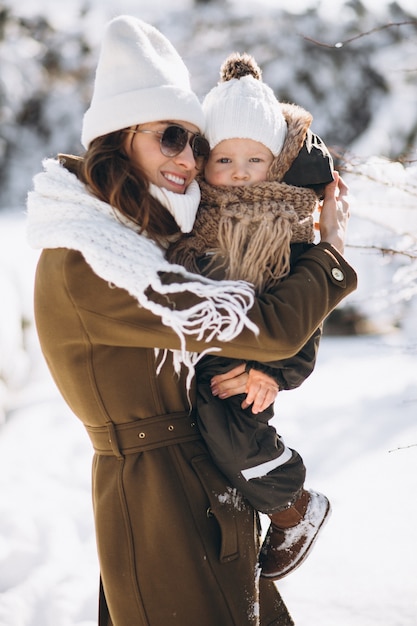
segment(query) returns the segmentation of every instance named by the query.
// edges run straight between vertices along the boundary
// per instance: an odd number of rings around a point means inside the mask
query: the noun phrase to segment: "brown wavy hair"
[[[124,151],[125,131],[121,130],[94,139],[85,154],[78,174],[96,197],[115,208],[126,217],[139,226],[141,232],[145,230],[150,237],[158,241],[162,241],[167,237],[180,231],[172,215],[149,193],[149,182],[142,169],[128,158]]]

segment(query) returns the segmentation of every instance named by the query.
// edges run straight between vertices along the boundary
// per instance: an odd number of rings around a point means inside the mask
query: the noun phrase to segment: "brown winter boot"
[[[304,490],[298,500],[289,508],[271,515],[271,523],[262,547],[260,555],[261,576],[275,580],[281,579],[301,565],[310,552],[319,533],[330,513],[330,503],[324,495],[311,491]]]

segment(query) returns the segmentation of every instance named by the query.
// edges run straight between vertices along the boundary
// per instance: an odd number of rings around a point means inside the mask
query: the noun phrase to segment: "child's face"
[[[204,171],[205,179],[208,183],[217,186],[249,186],[266,180],[269,168],[274,158],[272,153],[266,146],[259,142],[249,139],[227,139],[219,143],[211,152]]]

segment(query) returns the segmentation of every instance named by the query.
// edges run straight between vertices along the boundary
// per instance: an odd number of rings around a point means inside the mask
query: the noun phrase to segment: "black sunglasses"
[[[128,129],[128,132],[156,134],[160,137],[160,150],[163,155],[169,157],[174,157],[179,155],[185,148],[188,141],[192,149],[193,155],[197,163],[203,161],[208,158],[210,151],[209,143],[205,137],[198,133],[194,133],[181,126],[172,124],[168,126],[163,130],[154,130],[137,128]]]

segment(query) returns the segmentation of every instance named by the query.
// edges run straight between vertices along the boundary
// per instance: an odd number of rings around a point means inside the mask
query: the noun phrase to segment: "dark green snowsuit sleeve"
[[[322,327],[320,326],[301,350],[294,356],[290,358],[267,363],[269,364],[252,361],[248,362],[246,368],[252,368],[264,372],[276,380],[279,386],[280,390],[289,390],[294,389],[301,385],[312,372],[315,366],[316,358],[322,332]]]
[[[262,363],[254,361],[248,362],[246,369],[252,368],[265,373],[272,377],[278,384],[280,390],[290,390],[299,387],[308,377],[313,371],[315,366],[317,354],[322,333],[322,325],[320,325],[311,337],[297,354],[290,358],[279,360],[274,362]],[[291,267],[304,252],[313,247],[314,244],[301,243],[291,244]]]

